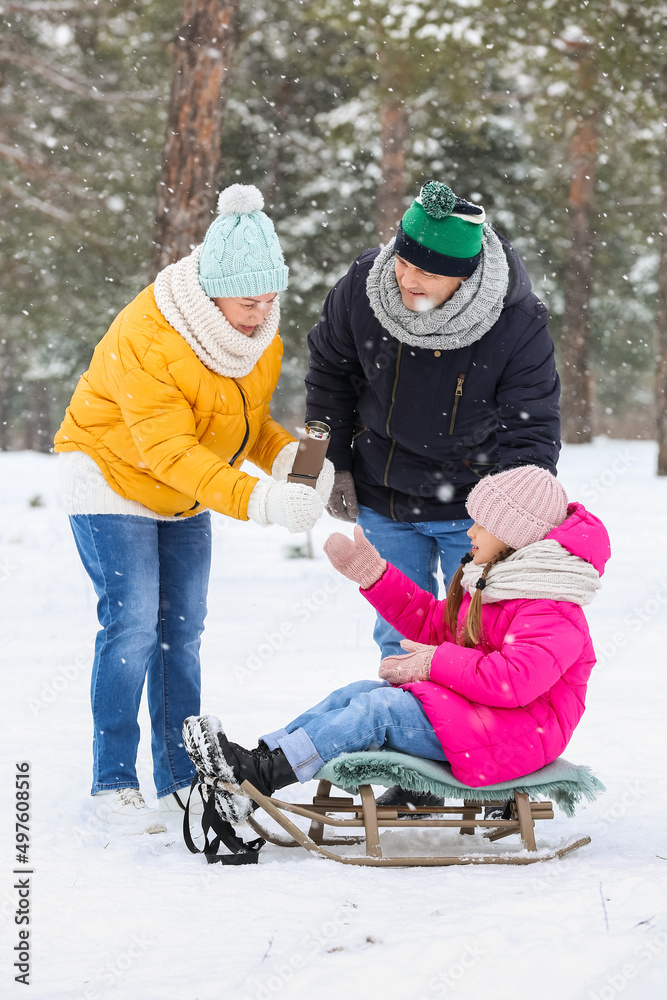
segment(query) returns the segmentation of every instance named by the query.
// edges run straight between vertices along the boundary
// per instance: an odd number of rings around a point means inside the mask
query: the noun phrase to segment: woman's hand
[[[330,460],[325,458],[323,464],[321,471],[316,481],[315,488],[322,499],[325,505],[328,503],[334,483],[335,471],[333,464]]]
[[[366,538],[361,527],[357,524],[354,529],[354,540],[340,533],[336,533],[330,536],[324,545],[324,551],[332,564],[336,569],[349,579],[357,583],[364,589],[368,589],[378,581],[386,569],[387,564],[370,542]]]
[[[293,441],[284,446],[278,453],[273,462],[271,473],[272,477],[278,481],[286,481],[289,474],[292,470],[298,447],[298,441]],[[320,472],[315,483],[314,488],[320,496],[324,504],[328,503],[332,490],[335,474],[333,463],[325,458]]]
[[[404,639],[400,643],[402,648],[406,650],[406,655],[393,655],[383,658],[379,670],[380,678],[387,680],[392,684],[399,685],[411,682],[428,680],[430,676],[430,669],[432,658],[437,646],[425,644]]]
[[[247,512],[250,519],[262,525],[278,524],[285,527],[292,533],[308,531],[312,528],[323,512],[325,503],[314,487],[296,483],[278,482],[271,480],[256,483],[249,500]]]

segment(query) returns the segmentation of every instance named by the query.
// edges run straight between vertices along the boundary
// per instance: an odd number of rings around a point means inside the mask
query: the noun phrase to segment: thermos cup
[[[329,442],[330,434],[330,426],[322,421],[310,421],[305,424],[305,434],[300,439],[292,470],[286,479],[291,483],[301,483],[314,487],[318,476],[322,468]]]

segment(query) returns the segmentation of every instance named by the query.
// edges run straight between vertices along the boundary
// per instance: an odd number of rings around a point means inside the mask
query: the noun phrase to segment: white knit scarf
[[[530,544],[519,549],[503,561],[492,566],[486,578],[486,585],[482,592],[482,603],[491,603],[502,600],[541,599],[570,602],[582,606],[590,604],[601,585],[598,573],[590,563],[571,553],[552,538]],[[485,565],[470,562],[463,567],[462,588],[473,596]]]
[[[163,269],[154,280],[154,296],[158,308],[167,321],[186,341],[203,364],[218,374],[230,377],[241,377],[249,373],[276,335],[280,316],[279,296],[276,297],[266,318],[249,337],[234,329],[213,301],[204,291],[198,279],[200,246],[187,256]]]
[[[509,267],[501,242],[491,227],[485,223],[483,229],[481,261],[473,274],[463,283],[449,300],[434,308],[420,313],[409,309],[404,305],[395,273],[394,250],[395,239],[391,240],[376,258],[366,280],[366,290],[373,311],[384,328],[399,341],[415,347],[444,350],[460,349],[476,342],[496,323],[502,310],[509,281]]]

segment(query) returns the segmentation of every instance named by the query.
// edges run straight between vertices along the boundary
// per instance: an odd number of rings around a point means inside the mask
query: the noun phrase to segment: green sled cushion
[[[448,800],[474,799],[480,802],[511,797],[513,791],[525,792],[532,796],[543,796],[554,801],[567,816],[573,815],[576,804],[583,800],[593,801],[606,789],[587,766],[573,764],[561,758],[530,774],[498,784],[474,788],[463,784],[454,777],[448,763],[429,760],[390,750],[376,750],[343,754],[327,763],[316,775],[316,779],[325,779],[350,794],[357,794],[360,785],[371,784],[389,787],[396,785],[413,792],[429,792]]]

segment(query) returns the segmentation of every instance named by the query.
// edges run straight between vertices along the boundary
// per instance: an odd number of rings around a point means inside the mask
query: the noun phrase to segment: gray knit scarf
[[[539,599],[570,602],[582,606],[590,604],[601,585],[598,573],[590,563],[571,553],[552,538],[522,547],[504,560],[491,567],[486,579],[486,585],[482,592],[482,603],[491,603],[502,600]],[[464,566],[461,584],[464,590],[474,596],[477,582],[481,578],[484,565],[470,562]]]
[[[501,242],[490,226],[483,224],[482,257],[475,271],[446,302],[435,308],[421,313],[410,310],[403,303],[395,274],[393,238],[378,255],[367,278],[366,289],[372,309],[382,326],[396,339],[411,346],[430,349],[451,350],[469,346],[483,337],[497,321],[502,310],[509,279],[509,268]]]
[[[233,378],[245,376],[251,371],[277,333],[280,315],[279,297],[277,295],[265,320],[249,337],[234,329],[214,302],[205,293],[198,279],[200,246],[187,256],[163,269],[154,280],[154,296],[158,308],[167,321],[186,341],[203,364],[218,374]]]

